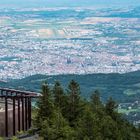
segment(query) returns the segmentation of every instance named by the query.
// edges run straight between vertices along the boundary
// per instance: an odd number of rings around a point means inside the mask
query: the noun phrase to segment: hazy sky
[[[11,7],[11,8],[15,6],[18,7],[47,7],[54,6],[52,7],[59,6],[66,6],[64,7],[73,6],[101,6],[99,5],[103,6],[112,5],[118,6],[122,5],[123,6],[140,5],[140,0],[0,0],[0,6],[3,7],[3,6],[6,7]]]

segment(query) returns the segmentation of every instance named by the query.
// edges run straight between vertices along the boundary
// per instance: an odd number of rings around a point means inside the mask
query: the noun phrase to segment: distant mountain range
[[[69,81],[73,79],[79,83],[81,87],[81,93],[83,97],[88,98],[89,98],[92,92],[97,89],[98,90],[100,91],[102,100],[104,101],[108,99],[107,98],[111,96],[116,100],[119,102],[132,102],[140,99],[140,71],[135,71],[137,72],[133,72],[124,74],[99,74],[79,75],[58,75],[54,76],[44,75],[35,75],[25,78],[21,79],[11,80],[7,82],[1,81],[0,84],[1,87],[6,87],[24,90],[27,90],[40,92],[41,90],[41,84],[45,82],[46,80],[50,85],[52,87],[55,81],[60,81],[65,89],[66,89],[69,82]]]

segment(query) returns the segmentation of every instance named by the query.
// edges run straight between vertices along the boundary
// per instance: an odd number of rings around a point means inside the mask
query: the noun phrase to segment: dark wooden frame
[[[28,130],[31,126],[31,118],[32,102],[32,98],[38,98],[40,94],[38,93],[31,92],[27,91],[23,91],[11,89],[5,88],[0,88],[0,98],[5,99],[5,129],[5,137],[8,137],[8,99],[11,99],[13,104],[13,110],[12,108],[13,112],[13,135],[17,135],[16,134],[15,130],[16,132],[15,124],[16,126],[15,122],[16,124],[15,116],[16,104],[15,104],[17,100],[18,105],[17,103],[18,117],[18,131],[24,130],[22,131]],[[22,123],[22,128],[21,126]]]

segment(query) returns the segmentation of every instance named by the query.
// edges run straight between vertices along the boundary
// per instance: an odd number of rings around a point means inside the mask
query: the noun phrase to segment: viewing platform
[[[32,101],[33,98],[38,98],[40,95],[40,93],[38,93],[27,91],[23,91],[6,88],[0,88],[0,127],[0,136],[5,137],[10,137],[16,135],[16,132],[19,131],[27,131],[31,126],[31,119]]]

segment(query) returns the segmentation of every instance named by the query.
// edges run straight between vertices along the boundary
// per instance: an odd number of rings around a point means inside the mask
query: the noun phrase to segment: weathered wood
[[[30,129],[31,126],[31,98],[29,96],[28,101],[28,125]]]
[[[24,98],[22,98],[22,130],[24,131],[25,122],[24,119],[25,121],[24,113],[25,109],[24,108]]]
[[[6,95],[5,97],[5,134],[7,138],[8,136],[8,101]]]
[[[20,121],[21,123],[20,115],[21,111],[20,113],[20,98],[17,98],[18,104],[18,131],[20,131]]]
[[[5,91],[19,94],[26,95],[31,95],[36,96],[40,94],[41,93],[37,93],[28,91],[22,91],[13,89],[5,88],[0,88],[1,91]]]
[[[32,104],[31,106],[32,98],[37,98],[41,95],[38,93],[17,90],[5,88],[0,88],[0,98],[5,99],[3,103],[5,104],[5,137],[7,137],[13,135],[11,134],[16,135],[17,128],[18,130],[19,131],[24,130],[28,130],[31,126],[31,110]],[[10,113],[8,116],[8,110],[11,105],[12,111],[12,121],[9,120],[8,122],[8,120],[10,116]],[[12,133],[10,127],[8,130],[8,126],[10,126],[11,124],[12,129]],[[8,105],[9,103],[9,107]],[[16,116],[17,114],[17,118]],[[12,122],[12,125],[11,123]]]
[[[27,121],[28,117],[28,105],[27,98],[25,98],[25,128],[27,131],[28,127],[28,119]]]
[[[17,134],[16,133],[15,126],[16,125],[15,122],[15,97],[13,97],[13,135]]]

